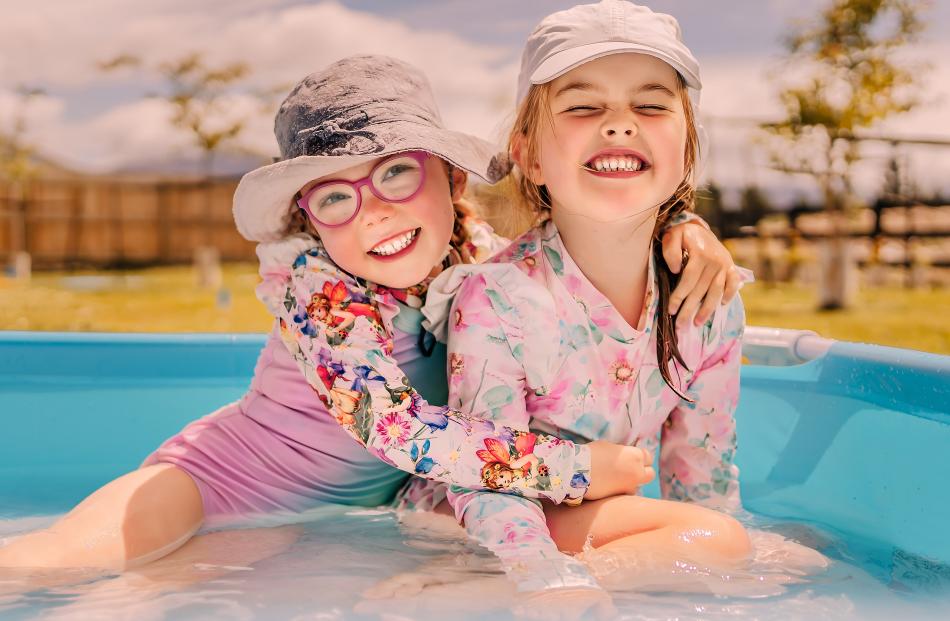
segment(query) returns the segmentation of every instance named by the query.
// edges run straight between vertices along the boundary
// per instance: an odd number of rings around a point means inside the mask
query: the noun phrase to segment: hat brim
[[[233,202],[233,214],[236,226],[241,235],[250,241],[265,242],[275,241],[285,236],[291,213],[293,197],[305,185],[311,181],[397,153],[409,151],[426,151],[491,183],[498,181],[508,171],[497,161],[499,150],[489,142],[463,133],[430,126],[419,125],[398,134],[413,137],[394,141],[381,151],[372,154],[336,156],[303,156],[281,161],[253,170],[243,176],[235,192]]]
[[[535,70],[530,77],[530,83],[535,84],[543,84],[555,79],[580,65],[600,57],[618,53],[640,53],[652,56],[669,64],[681,74],[689,87],[697,90],[701,89],[701,81],[699,76],[685,67],[682,63],[666,53],[650,46],[620,41],[608,41],[579,46],[558,52],[543,61]]]

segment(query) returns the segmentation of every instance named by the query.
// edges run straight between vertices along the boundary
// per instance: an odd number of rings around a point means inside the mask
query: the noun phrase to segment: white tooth
[[[628,170],[632,169],[634,164],[634,160],[632,158],[628,157],[626,158],[625,159],[625,168]]]
[[[633,170],[635,171],[639,171],[641,167],[642,163],[639,159],[635,159],[632,165]]]
[[[610,159],[611,169],[613,170],[617,170],[619,166],[619,160],[616,158],[612,158]]]
[[[415,231],[411,231],[396,240],[383,243],[374,248],[373,252],[383,255],[391,255],[407,247],[415,235]]]
[[[602,159],[598,159],[594,161],[594,166],[597,171],[603,171],[604,167],[604,163]]]

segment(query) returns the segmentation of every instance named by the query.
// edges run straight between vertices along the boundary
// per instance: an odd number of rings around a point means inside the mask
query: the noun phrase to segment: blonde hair
[[[668,223],[679,214],[693,210],[695,202],[695,171],[699,153],[699,138],[694,115],[685,80],[677,73],[677,86],[686,121],[687,130],[684,158],[684,176],[676,190],[659,208],[653,233],[653,252],[657,275],[658,311],[656,331],[657,339],[657,358],[662,376],[668,385],[681,397],[686,398],[673,383],[668,364],[674,359],[687,369],[677,345],[675,321],[667,311],[669,296],[678,279],[668,268],[662,254],[661,234]],[[537,222],[548,219],[551,205],[547,188],[534,183],[523,170],[537,161],[543,123],[553,123],[549,102],[551,82],[533,86],[519,108],[508,139],[508,153],[513,153],[516,147],[520,147],[521,163],[513,169],[515,196],[513,202],[521,209],[533,213]]]

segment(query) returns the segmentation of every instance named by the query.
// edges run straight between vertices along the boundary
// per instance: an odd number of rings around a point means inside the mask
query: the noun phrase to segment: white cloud
[[[498,120],[512,103],[516,69],[510,62],[501,66],[508,50],[468,42],[449,32],[422,32],[397,21],[348,9],[334,2],[274,9],[276,1],[261,3],[212,0],[201,2],[200,11],[184,0],[160,0],[143,9],[118,0],[92,0],[83,4],[63,0],[45,3],[42,10],[5,9],[0,22],[0,93],[19,84],[41,85],[51,89],[81,90],[87,95],[106,84],[144,78],[128,69],[107,74],[97,70],[96,63],[128,52],[154,64],[200,50],[211,65],[242,61],[252,66],[250,87],[265,89],[280,85],[287,89],[301,78],[335,60],[356,53],[381,53],[395,56],[421,67],[430,78],[447,126],[486,137],[498,137]],[[162,156],[186,149],[187,136],[168,127],[169,107],[159,101],[137,101],[110,107],[90,119],[67,121],[65,101],[59,100],[58,113],[30,119],[30,138],[50,155],[86,170],[108,170],[128,158],[141,159],[142,150]],[[277,151],[272,135],[273,110],[261,112],[253,109],[247,97],[236,99],[251,116],[241,144],[272,155]],[[162,84],[153,78],[144,88],[154,90]],[[49,136],[70,136],[69,141],[49,140]],[[0,108],[0,127],[6,118]]]
[[[103,93],[114,91],[117,83],[136,83],[143,91],[160,89],[161,81],[128,71],[103,74],[95,63],[123,53],[132,53],[154,63],[202,50],[210,64],[245,61],[252,66],[251,86],[260,89],[291,84],[332,61],[353,53],[383,53],[402,58],[422,68],[429,77],[448,126],[498,141],[511,117],[516,72],[510,49],[467,42],[451,32],[451,22],[441,31],[421,31],[394,19],[348,9],[335,2],[289,6],[282,0],[153,0],[146,4],[114,0],[47,0],[42,3],[6,3],[0,13],[0,130],[11,123],[15,100],[9,92],[18,84],[43,86],[55,93],[81,93],[87,102],[101,89]],[[189,150],[189,136],[169,127],[170,108],[159,100],[137,100],[121,104],[101,103],[101,111],[78,121],[70,113],[70,99],[66,95],[36,98],[26,111],[31,140],[48,154],[82,170],[107,170],[152,154],[157,160]],[[775,60],[746,57],[702,57],[704,85],[702,113],[712,136],[712,158],[706,171],[721,182],[731,184],[788,182],[767,168],[766,154],[752,142],[754,131],[725,119],[769,119],[781,114],[771,77],[781,73]],[[925,99],[939,102],[883,124],[879,131],[905,135],[950,135],[950,62],[950,44],[918,47],[919,55],[936,63],[925,81]],[[259,113],[250,97],[238,94],[231,100],[231,112],[250,118],[240,144],[268,155],[277,153],[272,134],[273,109]],[[905,156],[922,188],[946,187],[950,178],[950,149],[911,148]],[[881,180],[876,167],[866,165],[860,181],[868,189]]]

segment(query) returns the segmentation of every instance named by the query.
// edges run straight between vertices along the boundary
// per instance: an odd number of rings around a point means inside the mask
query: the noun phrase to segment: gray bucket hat
[[[366,55],[345,58],[302,80],[285,99],[275,117],[275,134],[280,148],[281,160],[247,173],[240,181],[233,200],[233,215],[239,232],[247,239],[260,242],[275,241],[283,236],[291,212],[293,196],[310,181],[394,153],[417,150],[429,152],[491,183],[495,182],[508,173],[507,161],[491,143],[444,127],[427,80],[419,70],[402,61],[384,56]]]

